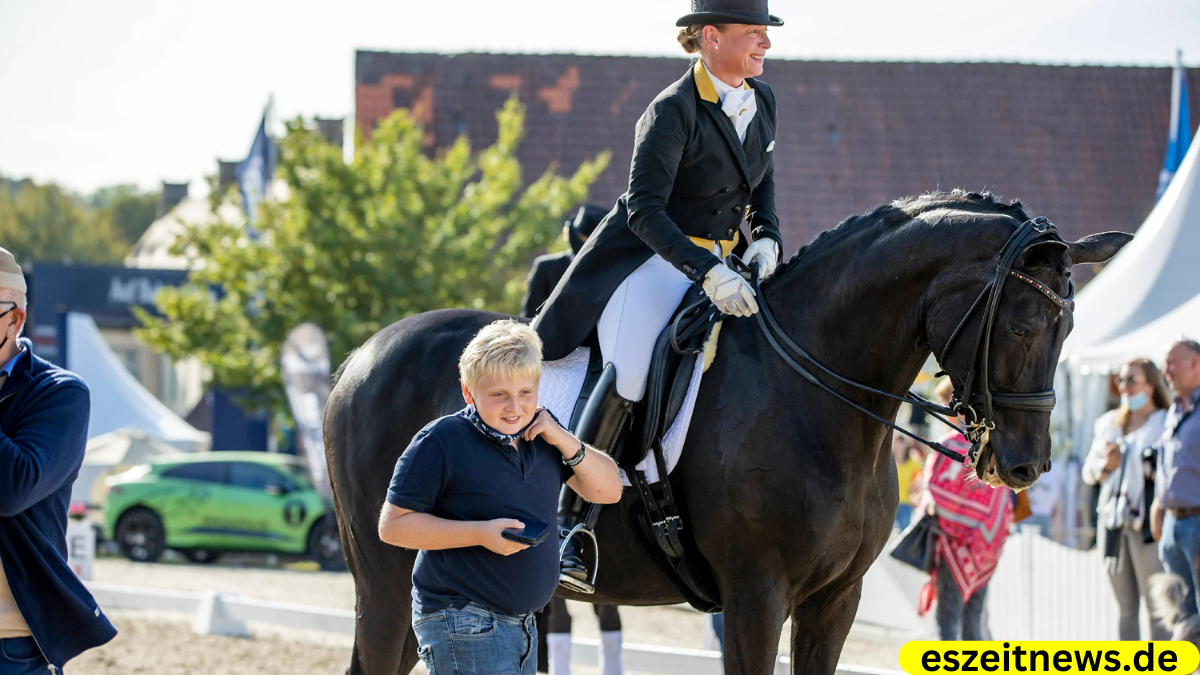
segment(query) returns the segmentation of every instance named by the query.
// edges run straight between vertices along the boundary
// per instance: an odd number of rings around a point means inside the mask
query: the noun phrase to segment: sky
[[[193,194],[203,192],[202,177],[216,171],[216,158],[240,160],[248,151],[267,99],[273,95],[277,120],[296,116],[353,117],[355,49],[437,53],[492,52],[681,56],[673,22],[689,10],[688,0],[440,0],[365,0],[262,2],[251,0],[90,0],[0,0],[0,175],[56,182],[80,193],[123,182],[153,189],[162,181],[192,181]],[[769,9],[787,23],[771,30],[773,46],[768,58],[856,60],[973,61],[1109,65],[1170,65],[1181,48],[1185,64],[1200,65],[1200,3],[1196,0],[958,0],[771,0]],[[769,60],[763,78],[770,83]]]

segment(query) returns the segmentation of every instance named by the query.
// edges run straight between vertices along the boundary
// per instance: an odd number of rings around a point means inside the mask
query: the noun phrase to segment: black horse
[[[763,675],[773,672],[782,625],[792,618],[792,673],[832,674],[859,604],[862,578],[886,543],[898,503],[897,475],[890,451],[891,430],[827,394],[782,365],[753,320],[725,320],[715,360],[705,375],[681,461],[671,477],[692,539],[719,588],[725,611],[724,643],[726,673]],[[900,395],[911,384],[931,351],[938,355],[996,270],[998,252],[1027,217],[1019,203],[1003,204],[986,195],[955,191],[902,200],[848,220],[802,249],[762,289],[784,331],[832,371],[877,389]],[[410,628],[411,572],[416,553],[380,543],[376,522],[395,461],[415,432],[430,420],[462,408],[455,361],[477,330],[502,315],[472,310],[444,310],[410,317],[378,332],[346,362],[330,398],[325,419],[327,455],[348,566],[357,582],[357,625],[350,673],[406,674],[417,661],[416,639]],[[1034,286],[1015,282],[1006,286],[996,312],[989,347],[991,388],[999,393],[1050,390],[1061,345],[1071,327],[1071,312],[1050,302]],[[635,524],[637,500],[630,490],[619,504],[605,509],[597,527],[602,563],[595,595],[573,599],[621,605],[656,605],[682,602],[682,597],[658,563],[656,550]],[[997,408],[990,443],[999,479],[1013,488],[1028,486],[1050,465],[1049,413]],[[1072,264],[1105,261],[1132,237],[1108,232],[1075,242],[1044,241],[1027,247],[1014,266],[1052,291],[1066,295]],[[941,364],[959,387],[972,364],[972,340],[958,338]],[[884,418],[894,421],[899,402],[829,382],[843,394]],[[983,317],[975,311],[963,335],[976,335]]]

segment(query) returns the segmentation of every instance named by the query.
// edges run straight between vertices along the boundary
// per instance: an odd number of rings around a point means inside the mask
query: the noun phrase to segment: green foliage
[[[160,192],[154,191],[143,192],[135,185],[118,185],[98,190],[90,196],[89,201],[98,211],[97,217],[108,221],[113,232],[129,246],[135,243],[157,217],[157,211],[160,200]]]
[[[122,185],[99,190],[87,199],[80,198],[51,183],[39,185],[30,180],[13,180],[0,177],[0,245],[11,250],[20,262],[25,263],[38,260],[120,264],[132,246],[155,218],[159,197],[157,192],[141,192],[134,186]]]
[[[526,187],[516,155],[524,124],[524,108],[514,97],[497,114],[499,137],[493,145],[475,153],[464,136],[432,158],[421,148],[425,130],[405,111],[397,111],[378,126],[370,140],[357,139],[354,162],[346,164],[339,149],[328,144],[299,120],[290,123],[280,145],[278,174],[288,185],[288,198],[261,206],[254,237],[235,224],[220,222],[190,230],[174,248],[198,263],[187,285],[159,293],[160,320],[143,313],[139,337],[151,346],[176,358],[194,356],[211,369],[213,380],[225,387],[248,391],[251,401],[285,410],[278,370],[280,348],[290,328],[307,320],[323,327],[330,339],[334,366],[381,328],[409,315],[441,308],[466,307],[517,312],[530,260],[557,240],[563,215],[586,198],[588,188],[608,163],[607,153],[583,164],[569,177],[559,176],[553,166]]]
[[[94,212],[54,184],[38,185],[30,181],[8,182],[9,189],[0,189],[0,246],[9,249],[22,264],[37,260],[106,263],[117,262],[124,256],[129,246],[113,233],[111,221],[98,218]]]

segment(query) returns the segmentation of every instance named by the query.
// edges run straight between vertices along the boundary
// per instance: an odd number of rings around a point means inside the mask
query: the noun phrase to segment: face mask
[[[1131,396],[1126,394],[1121,396],[1122,405],[1132,411],[1139,410],[1147,404],[1148,398],[1145,392],[1144,392]]]
[[[7,342],[8,338],[7,334],[7,330],[5,328],[5,334],[3,340],[0,340],[0,349],[2,349]],[[0,318],[2,318],[17,308],[16,306],[15,306],[1,313],[0,314]]]

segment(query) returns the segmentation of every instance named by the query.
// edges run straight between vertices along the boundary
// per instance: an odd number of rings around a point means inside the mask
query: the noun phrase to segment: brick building
[[[779,117],[775,167],[781,225],[789,252],[844,218],[895,198],[941,188],[964,187],[1022,199],[1031,213],[1049,216],[1070,237],[1098,231],[1136,228],[1152,208],[1169,125],[1170,68],[1019,65],[999,63],[924,63],[769,60],[763,78],[776,93]],[[440,148],[465,132],[476,149],[496,139],[495,112],[514,91],[527,106],[526,135],[519,152],[527,177],[536,177],[553,161],[569,173],[583,160],[608,149],[613,161],[592,189],[591,201],[609,206],[626,186],[635,122],[653,97],[688,68],[687,59],[561,55],[472,54],[442,55],[359,51],[356,61],[356,125],[365,135],[394,108],[413,108],[427,127],[427,145]],[[1190,73],[1191,109],[1199,109],[1200,73]]]

